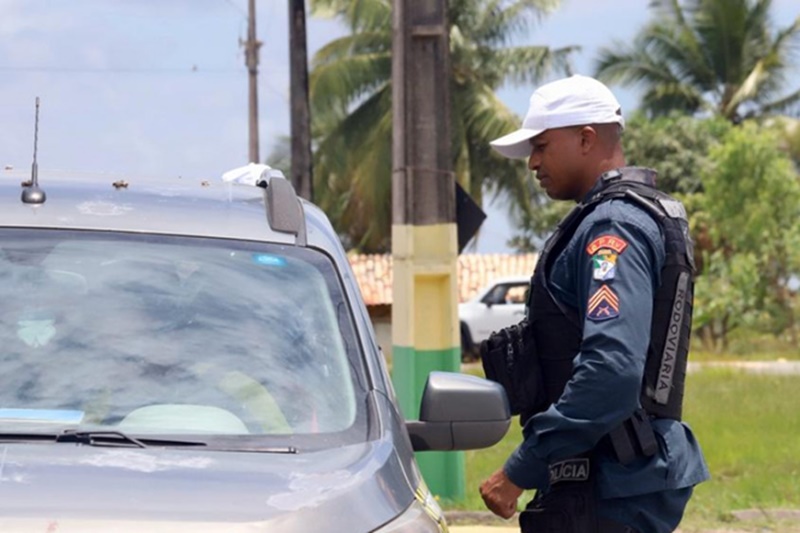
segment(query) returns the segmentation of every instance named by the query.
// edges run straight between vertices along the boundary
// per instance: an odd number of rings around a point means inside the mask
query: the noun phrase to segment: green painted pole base
[[[392,353],[392,380],[401,408],[406,419],[418,419],[420,403],[428,374],[433,370],[455,372],[460,372],[460,348],[453,348],[445,350],[416,350],[412,348],[395,346]],[[416,457],[425,481],[432,493],[443,499],[454,500],[463,500],[465,483],[465,460],[463,452],[431,452],[417,452]]]

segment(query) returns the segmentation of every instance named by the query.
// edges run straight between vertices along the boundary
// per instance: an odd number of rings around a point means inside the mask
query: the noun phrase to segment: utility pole
[[[313,202],[311,142],[307,50],[305,0],[289,0],[290,66],[291,73],[290,80],[291,116],[291,181],[298,195]]]
[[[259,54],[259,49],[262,43],[256,39],[256,25],[255,0],[248,0],[248,32],[247,39],[244,43],[245,53],[245,63],[248,70],[249,78],[249,161],[255,163],[260,163],[259,152],[258,111],[258,100],[257,85]]]
[[[455,205],[455,185],[450,152],[450,70],[447,7],[447,0],[394,0],[393,5],[392,81],[393,123],[393,219],[392,232],[393,278],[392,340],[393,346],[393,383],[402,409],[406,418],[417,418],[424,385],[432,370],[460,371],[460,343],[457,313],[457,265],[458,245]],[[464,452],[425,452],[417,455],[426,482],[434,494],[450,499],[460,499],[464,494]]]

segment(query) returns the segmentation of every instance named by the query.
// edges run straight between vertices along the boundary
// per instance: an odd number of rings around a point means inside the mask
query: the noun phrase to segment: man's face
[[[581,138],[580,127],[569,127],[548,130],[531,139],[531,152],[528,163],[529,168],[536,173],[536,178],[549,197],[559,200],[579,200],[583,194],[582,171],[583,159],[581,149]]]

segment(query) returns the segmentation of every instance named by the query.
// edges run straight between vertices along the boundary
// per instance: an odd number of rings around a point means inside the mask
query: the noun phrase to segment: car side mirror
[[[490,447],[500,441],[506,433],[510,425],[511,417],[509,403],[504,389],[499,384],[470,375],[435,371],[430,373],[423,392],[420,410],[420,419],[405,422],[415,451],[438,450],[466,450]]]

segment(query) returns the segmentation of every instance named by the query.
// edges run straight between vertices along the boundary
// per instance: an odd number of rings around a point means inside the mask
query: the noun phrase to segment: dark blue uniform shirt
[[[660,274],[665,258],[664,240],[656,222],[638,206],[623,200],[611,200],[601,204],[583,220],[566,247],[554,261],[548,280],[552,294],[563,304],[576,309],[583,320],[583,337],[580,350],[573,362],[573,373],[560,399],[546,410],[532,417],[523,428],[524,440],[505,464],[504,471],[513,482],[523,488],[546,489],[548,482],[548,464],[591,450],[599,440],[626,419],[638,408],[647,351],[649,343],[654,293],[660,283]],[[608,453],[600,452],[595,465],[599,499],[626,498],[690,487],[710,477],[700,449],[690,429],[685,423],[668,419],[654,419],[653,424],[660,450],[653,457],[638,457],[634,462],[624,466]],[[663,509],[641,509],[642,512],[664,513]],[[645,498],[640,498],[636,505],[647,505]],[[683,503],[690,492],[687,488]]]

